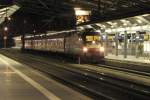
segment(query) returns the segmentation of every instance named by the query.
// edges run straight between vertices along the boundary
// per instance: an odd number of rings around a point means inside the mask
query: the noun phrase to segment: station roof
[[[85,9],[87,9],[93,11],[94,15],[94,19],[103,21],[105,19],[114,19],[119,17],[121,18],[131,16],[138,15],[150,12],[150,0],[15,0],[15,3],[19,4],[22,8],[23,11],[26,12],[35,14],[39,15],[52,17],[53,16],[60,15],[58,16],[65,15],[66,15],[65,12],[73,8],[79,7]]]
[[[0,12],[0,24],[4,22],[5,20],[6,15],[8,18],[10,16],[20,8],[20,7],[16,5],[12,5],[7,7],[5,6],[6,7],[1,7]],[[7,15],[6,13],[7,11]]]
[[[29,16],[33,16],[31,17],[40,21],[42,20],[42,22],[38,22],[37,28],[37,29],[42,26],[43,27],[48,27],[46,25],[47,23],[51,25],[49,26],[53,26],[55,24],[53,20],[56,20],[55,17],[61,17],[63,18],[59,20],[64,20],[64,22],[55,22],[58,23],[64,24],[65,20],[64,19],[69,17],[73,17],[74,13],[74,8],[81,8],[83,9],[92,11],[91,16],[91,21],[84,24],[89,24],[94,23],[117,19],[130,17],[139,15],[146,14],[150,13],[150,0],[0,0],[0,4],[2,4],[2,6],[0,6],[0,9],[4,9],[3,5],[7,5],[7,2],[9,6],[15,5],[21,8],[15,13],[16,16],[20,16],[20,13],[24,13],[22,14]],[[17,31],[19,24],[15,30],[15,32],[20,33],[21,33],[21,30]],[[30,31],[32,30],[33,32],[34,28],[31,28]],[[37,24],[37,23],[32,22],[32,24]],[[67,25],[63,25],[61,26],[66,26],[67,28]],[[105,25],[109,27],[111,25]],[[35,27],[34,25],[31,26]],[[140,19],[142,19],[141,16]]]
[[[107,33],[105,32],[113,34],[116,33],[125,32],[123,31],[134,32],[132,33],[139,31],[143,31],[147,32],[146,31],[150,32],[150,14],[144,14],[142,15],[131,17],[120,19],[114,20],[103,22],[99,22],[86,25],[84,25],[77,27],[79,30],[83,30],[87,28],[92,28],[99,31],[103,33]]]

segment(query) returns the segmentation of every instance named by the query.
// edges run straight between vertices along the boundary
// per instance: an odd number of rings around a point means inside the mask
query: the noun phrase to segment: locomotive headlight
[[[95,44],[97,42],[93,41],[92,40],[92,44]]]
[[[103,52],[104,52],[105,48],[104,50],[104,47],[100,47],[100,51]]]
[[[88,48],[84,47],[83,50],[83,52],[87,52],[88,50]]]

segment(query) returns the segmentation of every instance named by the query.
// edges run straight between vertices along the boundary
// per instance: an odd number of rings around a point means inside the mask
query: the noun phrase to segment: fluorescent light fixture
[[[5,12],[0,12],[0,16],[1,15],[5,14]]]
[[[81,8],[77,7],[75,7],[74,10],[81,10]]]
[[[112,22],[105,22],[107,23],[111,25],[112,25]]]
[[[2,11],[3,12],[5,13],[6,9],[7,11],[8,18],[10,16],[19,9],[20,9],[20,7],[16,5],[11,5],[13,6],[10,6],[6,8],[0,9],[0,11],[3,15]],[[4,22],[5,20],[5,18],[3,16],[0,20],[0,24]]]
[[[0,9],[0,13],[1,12],[8,10],[9,10],[8,6],[7,8]]]
[[[106,28],[106,26],[104,25],[101,26],[104,28]]]
[[[110,33],[113,31],[111,29],[107,29],[106,31],[105,29],[105,32]]]
[[[102,27],[102,24],[98,23],[96,25],[100,27]]]
[[[150,14],[145,14],[141,16],[146,17],[150,15]]]
[[[127,23],[122,24],[125,26],[127,26]]]
[[[119,21],[123,22],[127,22],[127,20],[123,19]]]
[[[125,28],[120,28],[116,29],[118,32],[126,31],[125,30]]]
[[[142,21],[138,19],[136,21],[140,24],[142,24]]]
[[[97,30],[95,31],[101,33],[101,30]]]
[[[91,11],[85,10],[80,9],[82,8],[74,8],[75,12],[75,15],[79,16],[86,15],[90,15]]]
[[[100,27],[105,29],[107,27],[104,25],[99,23],[95,24]]]
[[[21,36],[18,36],[13,38],[14,39],[17,41],[21,41]]]
[[[94,28],[90,25],[87,25],[87,28]]]
[[[82,10],[78,10],[76,12],[75,10],[75,14],[78,16],[83,15],[89,15],[91,13],[88,11]]]

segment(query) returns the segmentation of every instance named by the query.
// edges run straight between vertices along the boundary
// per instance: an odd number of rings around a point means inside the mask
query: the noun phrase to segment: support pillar
[[[23,51],[25,48],[25,28],[26,20],[24,20],[23,23],[23,28],[22,33],[23,31],[21,38],[22,43],[22,47],[21,50]]]
[[[46,45],[44,46],[46,50],[48,50],[47,46],[48,48],[47,43],[47,38],[46,37],[45,42],[44,44]],[[47,35],[45,32],[45,34],[45,38]]]
[[[133,42],[133,37],[134,39],[133,34],[132,32],[131,35],[131,55],[134,55],[134,51]]]
[[[25,34],[23,34],[21,38],[22,44],[22,50],[26,49],[25,48]]]
[[[116,53],[115,53],[117,57],[118,55],[118,33],[116,33],[115,36],[115,45],[116,43],[115,49]]]
[[[127,31],[125,31],[124,34],[124,58],[127,58]]]
[[[106,57],[108,54],[108,33],[106,33],[105,36],[105,41],[104,39],[105,43],[104,41],[105,45],[104,43],[105,52],[104,54],[105,54]]]
[[[140,34],[136,33],[136,58],[140,57],[139,56],[139,52],[138,50],[139,44],[139,35]]]

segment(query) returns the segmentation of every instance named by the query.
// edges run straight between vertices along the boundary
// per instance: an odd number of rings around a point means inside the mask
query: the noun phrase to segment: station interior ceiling
[[[121,19],[108,21],[104,22],[99,22],[91,24],[79,26],[78,28],[79,30],[83,30],[87,28],[92,28],[94,29],[104,31],[102,32],[113,33],[127,31],[133,32],[140,31],[150,31],[150,14],[144,14],[142,15],[131,17]]]
[[[44,32],[45,30],[48,31],[52,29],[59,30],[63,29],[67,29],[67,27],[72,28],[74,28],[75,24],[74,20],[75,16],[74,8],[81,8],[85,10],[90,10],[91,12],[90,21],[86,23],[83,23],[79,28],[91,27],[91,26],[95,28],[112,29],[116,28],[116,27],[137,26],[149,25],[150,17],[149,12],[150,14],[150,0],[1,0],[0,3],[0,15],[0,22],[1,24],[5,23],[6,12],[7,10],[7,16],[9,16],[13,18],[12,22],[10,26],[11,27],[13,28],[12,32],[14,36],[19,35],[23,33],[23,28],[25,33],[29,33],[34,34],[35,30],[38,33]],[[23,25],[26,21],[29,28],[24,28],[25,26]],[[61,28],[59,29],[59,27],[63,27]],[[3,2],[6,1],[8,2]],[[134,16],[136,17],[131,17]],[[42,25],[42,30],[41,28]]]

